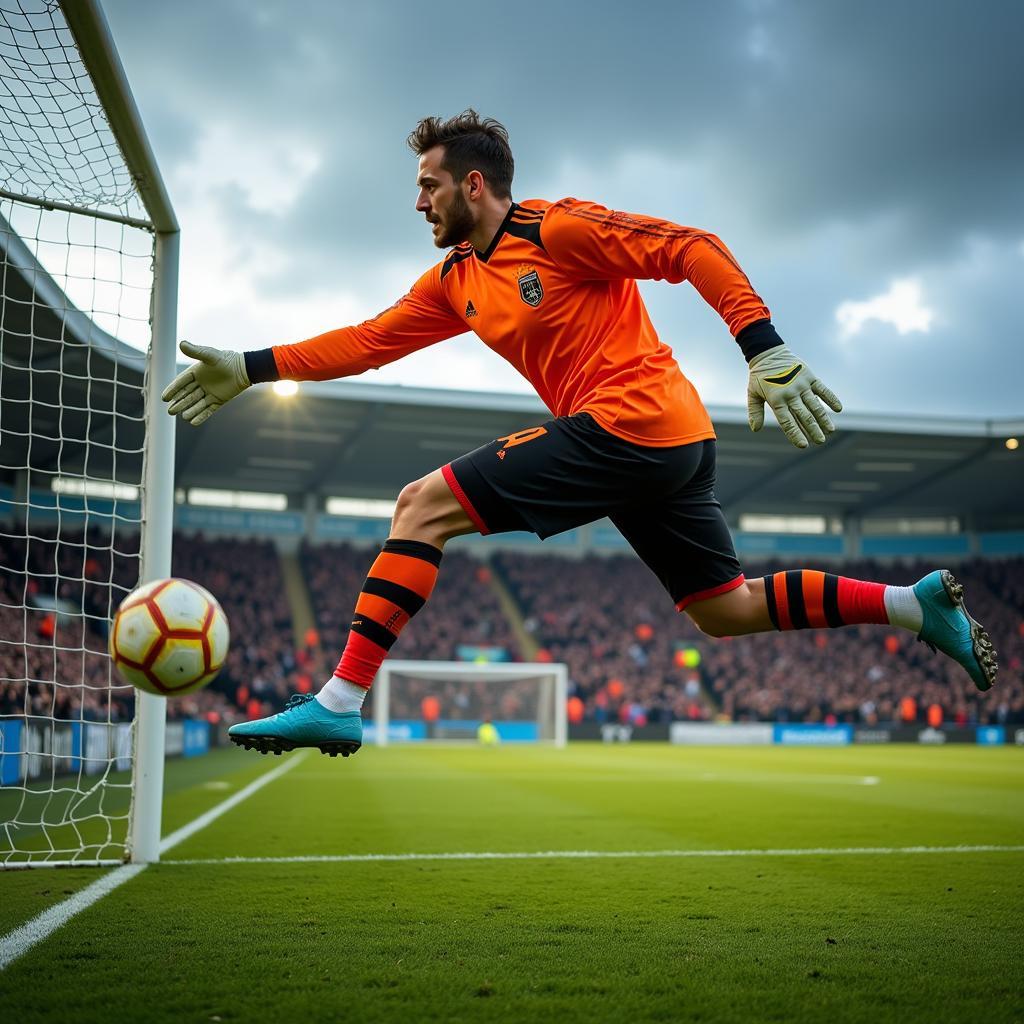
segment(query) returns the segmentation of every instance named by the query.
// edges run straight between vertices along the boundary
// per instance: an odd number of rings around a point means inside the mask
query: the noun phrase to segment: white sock
[[[903,587],[887,585],[883,595],[885,607],[890,624],[905,628],[915,633],[919,633],[923,625],[923,614],[920,603],[911,586]]]
[[[316,700],[329,710],[338,713],[345,713],[360,710],[368,690],[364,687],[332,675],[327,682],[316,696]]]

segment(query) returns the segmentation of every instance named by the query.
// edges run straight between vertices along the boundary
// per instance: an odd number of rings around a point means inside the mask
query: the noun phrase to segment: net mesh
[[[0,0],[0,135],[3,139],[0,211],[0,694],[0,864],[115,861],[125,857],[131,796],[133,691],[115,677],[106,649],[107,627],[114,609],[140,579],[146,356],[149,337],[155,239],[147,230],[93,215],[139,217],[143,208],[57,3]],[[42,208],[31,199],[61,202],[81,208],[79,212]]]
[[[38,199],[63,202],[81,208],[144,218],[143,206],[102,107],[56,0],[0,0],[0,130],[3,140],[3,189]]]

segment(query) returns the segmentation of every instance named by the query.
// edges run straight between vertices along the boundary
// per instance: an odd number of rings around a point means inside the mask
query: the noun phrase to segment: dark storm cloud
[[[1003,229],[1009,212],[1021,216],[1019,173],[1024,152],[1024,119],[1019,58],[1024,6],[1015,3],[970,5],[950,2],[643,4],[632,10],[619,3],[486,5],[468,12],[452,4],[302,5],[178,3],[128,5],[123,1],[109,5],[129,60],[144,45],[148,70],[158,70],[161,96],[141,86],[161,123],[247,110],[308,127],[329,155],[306,205],[304,225],[329,237],[335,227],[371,229],[381,218],[380,203],[360,201],[363,190],[410,187],[403,133],[424,113],[450,113],[471,104],[508,122],[522,169],[541,179],[568,153],[598,161],[642,145],[679,158],[699,154],[720,162],[720,171],[761,201],[764,213],[799,222],[827,216],[857,216],[884,206],[900,206],[930,223],[941,209],[943,232],[965,227]],[[132,7],[147,8],[147,20],[134,21]]]
[[[224,119],[253,133],[307,140],[321,160],[285,217],[255,216],[241,189],[221,209],[241,238],[278,246],[289,258],[266,273],[261,285],[271,295],[339,281],[357,289],[388,259],[425,266],[438,255],[413,208],[415,163],[403,140],[420,116],[474,107],[507,123],[517,158],[517,196],[551,192],[552,188],[691,223],[722,233],[752,271],[762,293],[778,302],[795,337],[823,337],[839,302],[883,293],[892,278],[927,271],[948,287],[947,306],[980,309],[956,271],[975,236],[995,240],[1011,264],[1024,233],[1020,180],[1024,157],[1024,122],[1019,54],[1024,5],[1015,3],[847,2],[622,3],[416,4],[219,3],[106,0],[112,26],[163,167],[189,159],[205,125]],[[704,335],[707,317],[652,295],[666,339]],[[995,347],[1011,328],[1010,302],[997,291],[983,318]],[[629,177],[629,157],[647,153],[661,167],[659,181]],[[927,338],[940,350],[957,342],[947,319]],[[842,370],[848,348],[819,356],[821,362]],[[1020,264],[1000,270],[999,280],[1019,281]]]

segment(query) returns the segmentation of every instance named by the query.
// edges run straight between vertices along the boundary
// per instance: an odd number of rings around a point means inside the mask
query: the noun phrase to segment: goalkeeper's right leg
[[[439,471],[404,488],[398,500],[390,537],[374,562],[357,601],[346,646],[334,674],[317,695],[294,695],[283,712],[260,720],[235,725],[228,731],[231,741],[243,747],[276,754],[301,747],[312,747],[334,756],[339,753],[347,757],[362,745],[361,705],[379,667],[407,622],[428,600],[435,584],[445,542],[455,536],[477,530]]]

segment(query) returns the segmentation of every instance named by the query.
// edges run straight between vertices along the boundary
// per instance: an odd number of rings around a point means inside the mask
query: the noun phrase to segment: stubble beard
[[[445,213],[443,229],[435,241],[435,246],[442,249],[451,247],[467,240],[475,226],[471,209],[460,190],[455,196],[449,208]]]

